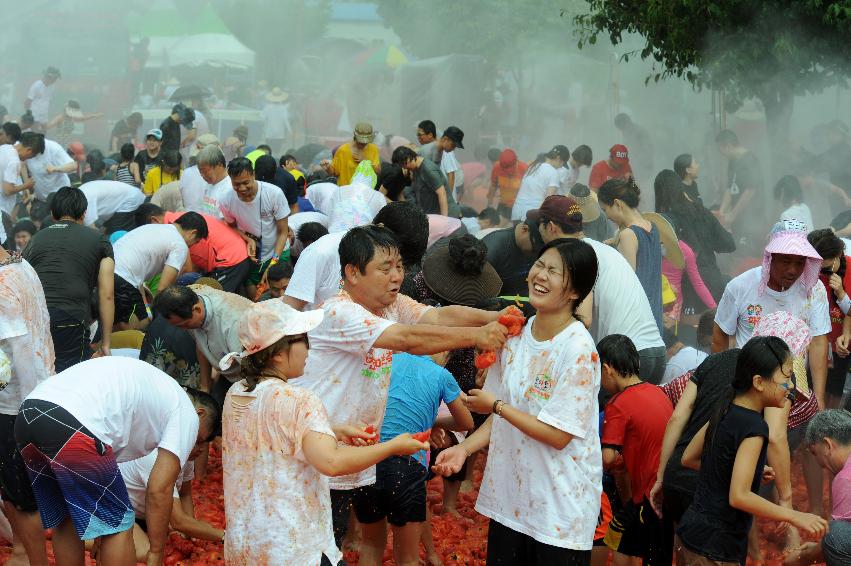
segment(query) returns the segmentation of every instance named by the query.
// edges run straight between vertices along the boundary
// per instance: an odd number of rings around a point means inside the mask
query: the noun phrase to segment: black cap
[[[563,145],[555,145],[546,155],[546,157],[551,158],[559,158],[566,163],[570,157],[570,153],[567,147]]]
[[[453,126],[449,126],[444,130],[443,135],[453,141],[457,148],[464,149],[463,141],[464,133],[460,128]]]

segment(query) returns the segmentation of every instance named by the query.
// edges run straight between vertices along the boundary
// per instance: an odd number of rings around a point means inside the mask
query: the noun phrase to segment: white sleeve
[[[229,198],[227,195],[223,195],[222,197],[218,199],[218,207],[220,211],[225,222],[229,224],[234,223],[236,219],[229,209]]]
[[[190,250],[182,240],[179,242],[175,241],[172,245],[168,255],[165,261],[165,266],[173,267],[175,269],[179,272],[183,268]]]
[[[734,285],[731,281],[726,287],[718,304],[714,321],[724,333],[730,336],[735,336],[737,332],[739,315],[736,301]]]
[[[97,202],[95,195],[85,195],[87,198],[87,206],[84,218],[84,224],[88,226],[95,224],[98,219]]]
[[[55,144],[51,145],[50,160],[54,166],[60,166],[65,165],[69,163],[73,163],[73,160],[63,148],[58,144],[54,143]]]
[[[272,200],[273,206],[273,216],[276,221],[283,219],[289,216],[290,210],[289,206],[283,191],[279,190],[276,190],[271,193],[275,195]]]
[[[548,176],[546,183],[546,188],[552,187],[556,187],[556,188],[560,187],[560,182],[559,175],[558,171],[553,167],[551,172]]]
[[[38,90],[37,86],[39,81],[35,81],[30,87],[28,91],[27,98],[31,100],[34,100],[38,95]]]
[[[385,330],[397,323],[374,315],[358,304],[350,301],[338,301],[329,309],[325,308],[325,315],[321,324],[313,330],[309,331],[311,346],[317,350],[328,350],[342,351],[366,356],[376,341]]]
[[[181,403],[174,409],[165,425],[158,447],[167,450],[179,458],[181,468],[186,465],[190,454],[198,439],[199,419],[188,399],[186,403]]]
[[[826,291],[822,282],[818,280],[812,291],[812,307],[809,319],[810,332],[812,337],[825,335],[831,332],[832,327],[829,315],[829,308]]]
[[[3,173],[3,181],[16,185],[21,184],[20,167],[20,161],[13,161],[8,164],[5,171]]]
[[[303,250],[295,264],[294,271],[286,290],[285,295],[310,303],[319,303],[318,293],[319,283],[324,280],[322,270],[327,268],[328,262],[320,261],[321,257],[314,243]]]

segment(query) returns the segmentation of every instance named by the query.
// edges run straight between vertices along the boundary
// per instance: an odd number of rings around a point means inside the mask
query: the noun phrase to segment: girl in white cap
[[[288,383],[288,379],[302,375],[308,350],[307,332],[320,324],[324,314],[322,310],[299,312],[279,301],[265,301],[254,305],[240,319],[238,333],[245,351],[226,355],[219,364],[229,367],[234,357],[240,361],[244,379],[231,387],[224,402],[222,446],[224,497],[227,526],[225,538],[225,562],[232,565],[266,564],[293,564],[318,565],[325,558],[335,565],[342,558],[333,537],[330,494],[327,477],[349,474],[363,470],[393,455],[410,455],[429,447],[405,434],[384,443],[374,444],[375,432],[348,425],[331,428],[324,406],[314,393]],[[338,446],[338,439],[360,447]]]

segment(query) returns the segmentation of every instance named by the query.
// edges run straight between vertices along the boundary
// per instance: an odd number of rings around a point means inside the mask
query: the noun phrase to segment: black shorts
[[[693,494],[687,494],[680,490],[665,488],[663,485],[663,515],[673,523],[679,524],[685,512],[691,504],[693,499]]]
[[[247,278],[254,264],[248,257],[244,261],[229,267],[216,268],[210,275],[222,285],[222,289],[227,292],[237,293]]]
[[[16,444],[14,429],[17,415],[0,414],[0,492],[4,501],[8,501],[20,511],[33,513],[38,510],[25,464]]]
[[[78,320],[59,308],[48,308],[50,319],[50,330],[55,352],[55,371],[59,373],[76,364],[89,359],[92,355],[89,325],[84,321]]]
[[[656,515],[646,497],[641,503],[628,502],[620,512],[616,513],[610,524],[604,540],[609,548],[627,556],[639,557],[644,559],[644,564],[660,564],[671,565],[673,558],[673,525],[667,517],[661,519]]]
[[[353,495],[353,508],[358,521],[365,524],[375,523],[385,518],[391,525],[400,527],[410,522],[422,522],[426,520],[426,468],[412,457],[393,456],[377,464],[376,484],[355,489]]]
[[[120,276],[115,275],[114,280],[114,293],[115,313],[114,318],[115,322],[119,322],[128,323],[134,314],[139,320],[143,320],[147,318],[147,312],[141,292]]]
[[[847,375],[851,361],[851,356],[842,358],[833,353],[833,367],[828,368],[826,388],[827,393],[836,397],[841,397],[843,393]]]
[[[591,564],[591,550],[583,551],[558,547],[539,542],[530,536],[513,530],[491,519],[489,523],[486,565],[491,566],[549,566],[553,565],[566,566],[586,566]]]

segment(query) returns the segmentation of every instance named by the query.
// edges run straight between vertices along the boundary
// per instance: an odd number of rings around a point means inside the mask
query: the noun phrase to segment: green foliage
[[[762,100],[767,109],[779,100],[801,94],[819,92],[828,86],[844,83],[851,67],[851,43],[847,40],[851,27],[851,1],[804,0],[588,0],[586,11],[573,19],[580,27],[580,46],[593,42],[602,33],[615,44],[620,44],[631,34],[640,34],[644,43],[642,49],[625,53],[625,58],[637,54],[654,62],[653,80],[671,76],[682,77],[696,85],[722,89],[733,104],[754,95]]]

